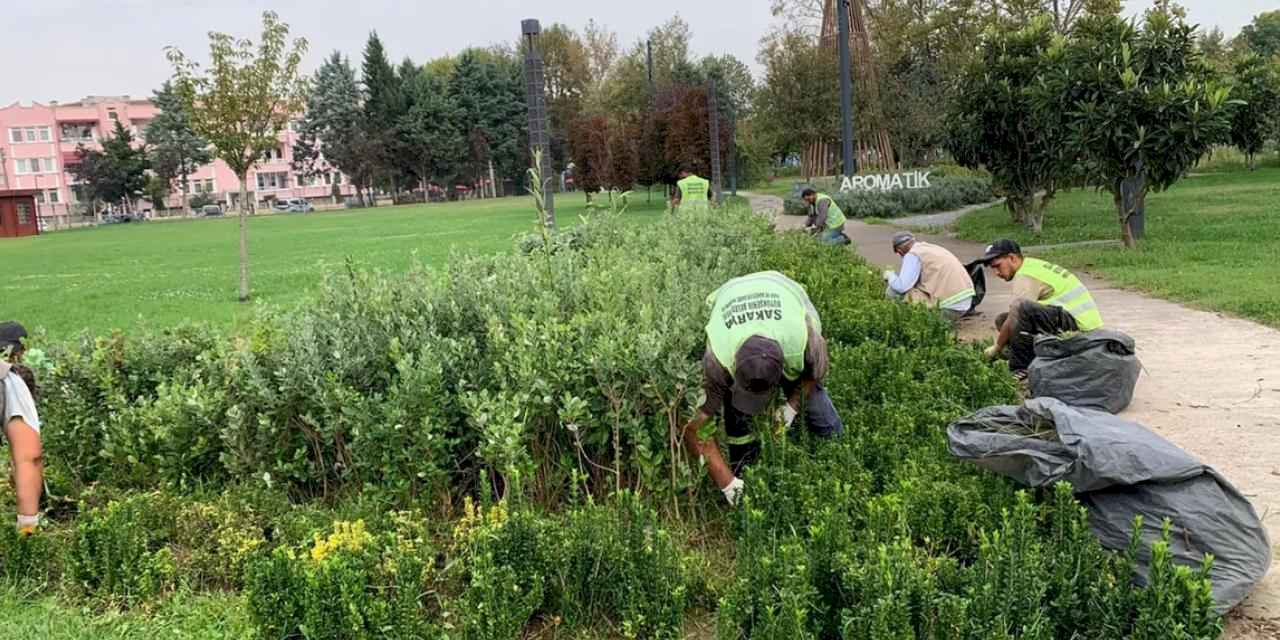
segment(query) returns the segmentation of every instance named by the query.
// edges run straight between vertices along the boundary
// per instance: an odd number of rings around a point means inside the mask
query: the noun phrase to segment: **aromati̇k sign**
[[[842,192],[857,191],[890,191],[906,189],[920,189],[930,187],[929,176],[931,172],[927,171],[913,171],[905,173],[869,175],[860,175],[843,178],[840,189]]]

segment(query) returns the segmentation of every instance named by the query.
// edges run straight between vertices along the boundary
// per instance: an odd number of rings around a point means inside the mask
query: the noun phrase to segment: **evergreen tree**
[[[522,68],[512,55],[502,52],[471,49],[465,51],[458,57],[449,86],[449,96],[456,109],[459,130],[468,145],[467,157],[460,174],[474,181],[488,178],[490,159],[497,175],[518,177],[523,175],[528,152]]]
[[[346,174],[357,188],[357,195],[363,200],[363,190],[373,172],[368,157],[371,145],[364,137],[361,91],[354,70],[347,59],[335,51],[316,72],[294,150],[294,169],[310,175],[322,174],[336,168]]]
[[[371,32],[365,48],[362,67],[363,105],[363,123],[365,139],[372,143],[368,148],[368,161],[373,172],[373,181],[384,187],[393,187],[396,181],[396,157],[397,125],[401,115],[402,93],[399,79],[389,61],[382,43],[376,32]]]
[[[69,166],[69,170],[76,179],[86,185],[89,197],[93,200],[124,205],[146,187],[149,164],[145,148],[138,147],[132,134],[117,119],[111,137],[103,141],[101,151],[90,149],[81,144],[77,150],[78,162]]]
[[[411,104],[408,112],[401,121],[400,128],[403,133],[408,158],[417,164],[413,171],[423,183],[424,190],[431,181],[446,182],[457,171],[467,155],[463,138],[457,126],[457,110],[450,97],[445,80],[425,71],[420,71],[407,86]]]
[[[191,125],[190,115],[170,82],[166,81],[162,87],[154,93],[154,101],[158,112],[146,129],[146,137],[150,150],[150,165],[155,174],[168,186],[176,181],[182,194],[183,209],[190,215],[189,188],[189,177],[199,167],[212,161],[209,142],[195,133]],[[158,193],[158,187],[150,190]]]

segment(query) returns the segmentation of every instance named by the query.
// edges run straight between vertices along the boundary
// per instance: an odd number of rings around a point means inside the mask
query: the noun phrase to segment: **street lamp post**
[[[857,169],[853,151],[853,125],[851,64],[849,44],[850,30],[849,0],[836,0],[841,100],[843,176],[849,177],[855,174]]]

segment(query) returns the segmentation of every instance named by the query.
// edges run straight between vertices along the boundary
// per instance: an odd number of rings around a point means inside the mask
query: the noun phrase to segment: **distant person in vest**
[[[806,223],[806,230],[815,235],[824,243],[846,245],[851,243],[851,239],[845,234],[846,218],[841,209],[829,195],[817,192],[810,188],[802,191],[802,198],[809,206],[810,211]]]
[[[807,429],[814,435],[831,438],[844,432],[841,420],[821,383],[827,372],[828,355],[819,317],[802,286],[777,272],[765,271],[729,280],[706,299],[712,313],[706,328],[707,345],[703,359],[705,400],[695,416],[685,425],[683,433],[688,451],[705,459],[710,476],[731,504],[736,504],[744,486],[737,474],[759,454],[759,444],[751,428],[751,417],[764,412],[780,387],[785,401],[774,416],[781,425],[790,427],[805,401]],[[722,410],[730,457],[727,465],[714,438],[700,439],[699,432],[706,423]]]
[[[975,292],[972,279],[965,267],[954,254],[942,247],[916,240],[911,232],[902,232],[894,235],[892,240],[894,252],[903,259],[900,272],[885,271],[883,275],[888,284],[886,293],[888,297],[926,305],[940,310],[943,317],[954,325],[962,317],[970,312]]]
[[[1000,314],[996,320],[997,334],[995,343],[985,351],[989,360],[998,357],[1008,348],[1009,368],[1020,377],[1025,377],[1027,369],[1035,357],[1034,344],[1035,336],[1080,331],[1092,331],[1103,327],[1102,316],[1091,293],[1076,276],[1060,266],[1039,259],[1023,257],[1018,243],[1003,238],[989,246],[983,260],[1001,279],[1011,282],[1013,298],[1008,312]]]
[[[15,322],[0,323],[0,384],[3,388],[0,399],[3,405],[4,432],[11,448],[13,481],[16,495],[17,511],[17,529],[22,536],[34,533],[39,523],[39,502],[42,490],[42,447],[40,437],[40,423],[33,396],[35,382],[30,370],[21,363],[24,347],[22,340],[28,335],[23,326]]]
[[[710,192],[711,182],[692,173],[687,169],[680,169],[678,182],[672,196],[672,211],[706,211],[713,199]]]

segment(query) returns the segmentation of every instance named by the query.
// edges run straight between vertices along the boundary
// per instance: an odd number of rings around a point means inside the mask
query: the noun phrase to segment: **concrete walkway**
[[[1132,405],[1122,415],[1157,432],[1221,472],[1249,498],[1266,525],[1273,545],[1280,540],[1280,331],[1249,321],[1195,309],[1111,286],[1102,280],[1078,273],[1097,300],[1108,326],[1133,336],[1144,367]],[[1244,640],[1280,639],[1280,555],[1274,545],[1272,569],[1249,598],[1229,617],[1226,638]],[[892,252],[891,237],[903,228],[895,224],[870,225],[852,220],[845,226],[856,250],[871,264],[896,270],[901,260]],[[1010,305],[1009,285],[988,273],[986,296],[975,316],[964,320],[959,329],[961,339],[978,340],[994,337],[993,318]],[[756,211],[775,219],[778,230],[802,228],[804,218],[781,215],[781,198],[745,194]],[[916,233],[920,239],[948,248],[964,263],[983,255],[984,245],[951,238]]]

